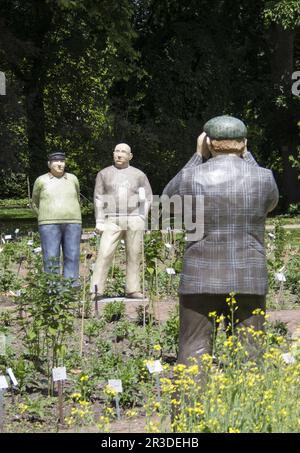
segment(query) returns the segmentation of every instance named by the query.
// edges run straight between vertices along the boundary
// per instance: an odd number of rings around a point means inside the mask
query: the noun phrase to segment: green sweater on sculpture
[[[74,223],[81,223],[80,196],[80,191],[78,179],[74,174],[66,173],[61,177],[55,177],[50,172],[37,178],[34,184],[32,196],[32,208],[37,215],[39,225],[47,224]]]

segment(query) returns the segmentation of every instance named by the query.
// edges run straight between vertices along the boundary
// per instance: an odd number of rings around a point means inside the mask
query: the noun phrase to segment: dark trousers
[[[51,224],[39,225],[39,231],[43,255],[44,271],[48,273],[60,273],[60,261],[61,247],[63,254],[63,274],[65,278],[75,279],[74,286],[79,286],[80,241],[81,237],[81,224],[63,223],[65,224]]]
[[[191,294],[180,296],[180,322],[178,363],[190,365],[189,357],[197,358],[197,362],[204,353],[212,354],[213,338],[214,323],[213,318],[208,316],[210,312],[216,312],[217,316],[224,315],[226,320],[230,312],[226,299],[229,296],[225,294]],[[235,325],[235,329],[246,328],[251,326],[256,330],[263,330],[263,326],[265,319],[263,315],[252,315],[253,311],[258,308],[265,311],[266,305],[265,296],[257,295],[240,294],[235,296],[237,303],[237,310],[234,315],[235,319],[239,321]],[[247,339],[246,349],[249,355],[249,359],[255,359],[256,353],[255,347],[249,338],[250,336],[245,337],[241,336],[241,341]]]

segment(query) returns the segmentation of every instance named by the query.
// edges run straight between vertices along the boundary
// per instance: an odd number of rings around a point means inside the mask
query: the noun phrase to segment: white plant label
[[[172,247],[173,246],[169,243],[165,243],[165,247],[168,249],[171,249]]]
[[[122,393],[123,391],[122,385],[122,381],[118,379],[112,379],[108,381],[109,388],[110,387],[118,393]]]
[[[1,375],[0,378],[0,389],[3,390],[8,388],[8,386],[9,388],[8,383],[5,376]]]
[[[6,243],[4,238],[1,238],[2,243],[5,244]]]
[[[18,229],[16,229],[15,232],[15,234],[18,234],[20,230]]]
[[[43,250],[42,249],[41,247],[37,247],[33,249],[33,252],[35,253],[39,253]]]
[[[286,353],[281,355],[282,358],[286,364],[294,364],[296,361],[295,357],[290,353]]]
[[[150,373],[151,374],[155,373],[159,373],[164,370],[163,369],[161,362],[159,361],[161,360],[157,360],[152,362],[152,361],[147,363],[147,367]]]
[[[56,367],[58,368],[53,368],[52,371],[53,380],[54,382],[58,381],[62,381],[67,379],[66,371],[66,367]]]
[[[6,353],[6,336],[2,333],[0,333],[0,355],[5,355]]]
[[[32,246],[33,244],[33,240],[28,240],[27,243],[27,245]]]
[[[176,273],[174,269],[172,268],[166,268],[166,271],[168,275],[175,275]]]
[[[286,277],[285,276],[282,272],[279,272],[275,274],[275,278],[280,282],[284,282],[286,281]]]
[[[18,382],[11,368],[8,368],[6,371],[10,378],[12,383],[14,386],[18,386]]]
[[[6,240],[11,240],[12,239],[12,235],[5,235],[4,238]]]

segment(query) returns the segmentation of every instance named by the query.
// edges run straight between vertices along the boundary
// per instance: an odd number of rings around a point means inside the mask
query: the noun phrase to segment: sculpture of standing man
[[[49,272],[60,273],[60,250],[62,246],[63,258],[63,274],[65,278],[69,278],[73,280],[73,286],[80,286],[78,279],[79,275],[80,244],[81,234],[80,188],[78,180],[76,176],[70,173],[65,173],[65,154],[61,152],[49,154],[48,161],[49,172],[37,178],[34,184],[32,196],[32,207],[38,217],[39,231],[43,255],[44,271]]]
[[[145,223],[152,199],[152,191],[147,176],[140,170],[129,165],[132,155],[130,146],[124,143],[120,143],[115,148],[113,154],[114,164],[100,171],[97,175],[94,193],[94,199],[96,222],[96,233],[102,233],[98,255],[94,268],[91,283],[91,292],[97,298],[101,298],[104,294],[107,277],[112,260],[120,239],[124,238],[126,250],[126,297],[132,298],[143,299],[140,284],[140,267],[143,235]]]
[[[164,194],[170,197],[177,193],[185,201],[185,195],[204,198],[204,219],[197,220],[204,223],[204,236],[198,240],[187,242],[179,291],[180,295],[180,308],[179,363],[188,364],[189,357],[199,358],[206,353],[212,353],[213,335],[214,327],[209,312],[216,312],[217,316],[224,314],[227,323],[229,310],[226,299],[231,291],[237,294],[236,329],[240,331],[251,326],[257,331],[263,328],[264,319],[262,315],[253,313],[254,309],[265,310],[268,284],[264,238],[266,215],[276,207],[278,200],[278,189],[271,171],[259,166],[247,149],[247,130],[245,124],[238,119],[230,116],[219,116],[208,121],[204,127],[204,133],[198,139],[199,149],[184,168],[171,180],[164,190]],[[255,359],[258,353],[255,346],[247,337],[249,358]],[[203,154],[207,156],[208,150],[212,157],[203,164]]]

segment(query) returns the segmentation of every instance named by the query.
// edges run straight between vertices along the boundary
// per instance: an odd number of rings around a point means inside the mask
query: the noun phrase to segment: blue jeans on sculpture
[[[81,224],[63,223],[65,224],[53,224],[39,225],[39,231],[43,255],[44,271],[48,273],[60,273],[60,247],[62,247],[63,257],[63,273],[64,277],[74,279],[74,286],[78,286],[80,252]]]

